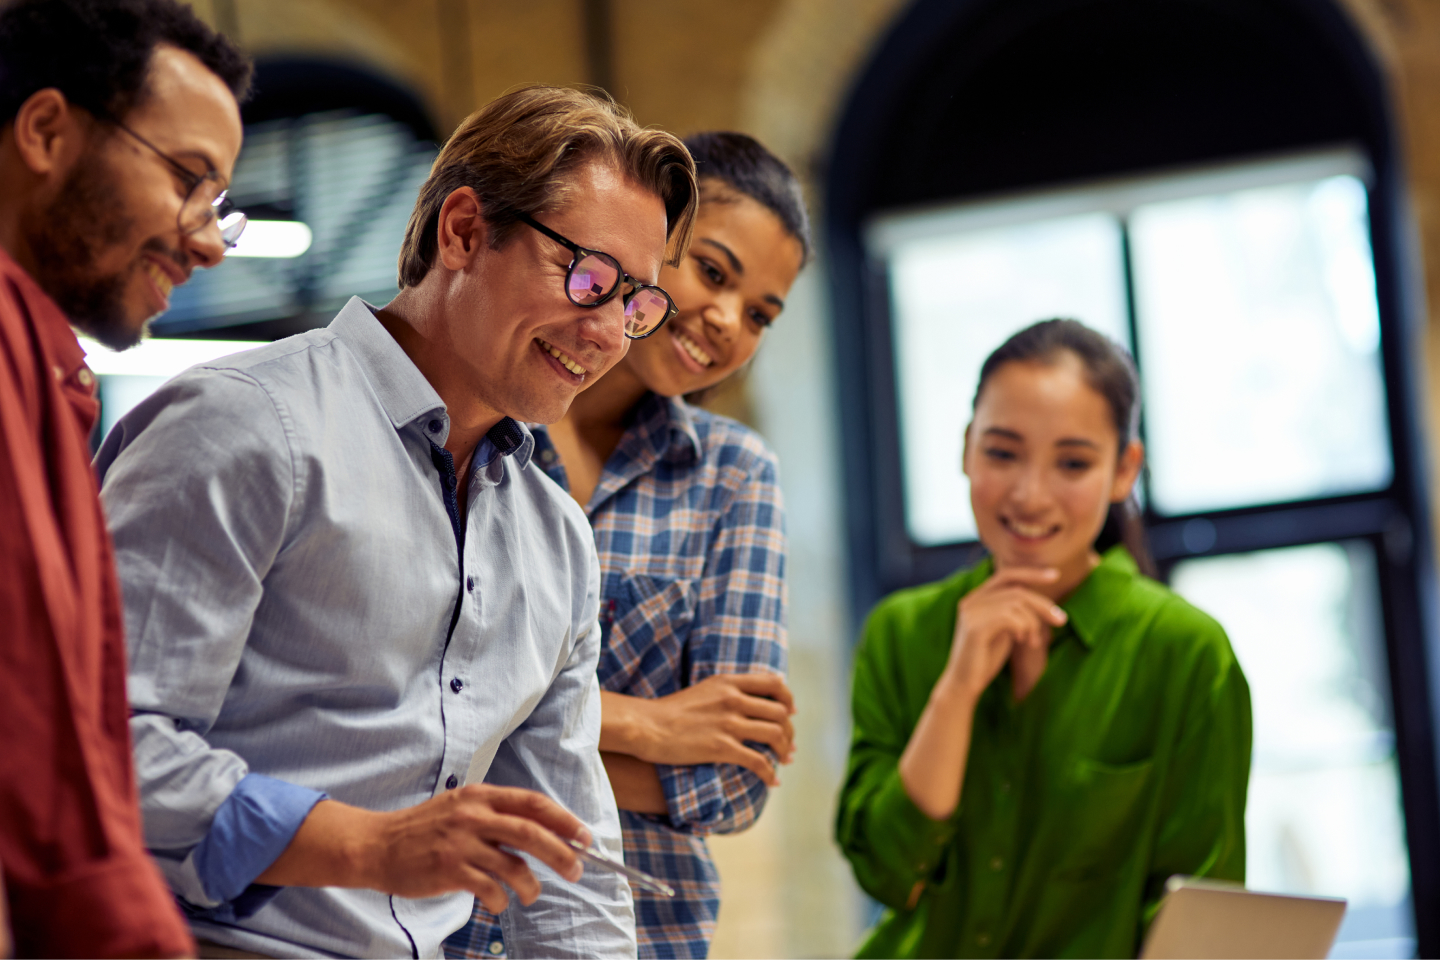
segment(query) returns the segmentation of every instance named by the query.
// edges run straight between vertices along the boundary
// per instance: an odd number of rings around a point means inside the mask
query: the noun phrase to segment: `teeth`
[[[567,355],[557,349],[544,341],[537,338],[537,342],[553,357],[559,361],[566,369],[578,376],[585,376],[586,370]]]
[[[173,288],[173,283],[167,274],[151,261],[145,260],[142,265],[160,290],[162,294],[168,298]]]
[[[697,343],[678,328],[673,328],[672,334],[689,356],[703,366],[713,365],[714,359],[700,347]]]
[[[1037,538],[1046,535],[1051,532],[1051,528],[1044,525],[1037,525],[1025,524],[1012,520],[1008,522],[1012,530],[1023,537],[1032,538]]]

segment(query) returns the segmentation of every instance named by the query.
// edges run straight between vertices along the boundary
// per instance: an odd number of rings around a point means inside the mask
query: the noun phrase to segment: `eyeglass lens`
[[[625,332],[628,337],[638,338],[654,330],[667,316],[670,306],[670,299],[656,289],[648,287],[639,288],[626,305],[625,314]]]
[[[575,264],[570,273],[566,289],[571,300],[578,305],[587,306],[598,303],[611,293],[619,282],[621,271],[618,265],[607,257],[591,253],[584,256]]]

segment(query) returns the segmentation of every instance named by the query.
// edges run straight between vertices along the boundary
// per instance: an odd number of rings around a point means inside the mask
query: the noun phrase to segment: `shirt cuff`
[[[241,919],[257,910],[281,888],[254,884],[254,880],[270,866],[287,847],[315,804],[328,794],[262,775],[251,773],[244,776],[215,813],[210,829],[190,855],[197,875],[208,901],[219,906],[202,914],[190,908],[187,912],[212,918]]]
[[[900,774],[896,769],[886,779],[874,798],[866,819],[884,836],[876,838],[873,847],[887,852],[888,857],[899,858],[894,865],[912,876],[925,877],[939,861],[955,834],[959,810],[945,820],[934,820],[920,810],[905,790]]]

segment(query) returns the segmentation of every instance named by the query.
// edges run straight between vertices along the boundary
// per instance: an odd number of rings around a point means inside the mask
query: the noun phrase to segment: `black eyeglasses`
[[[625,273],[615,258],[603,252],[582,247],[524,214],[518,213],[519,220],[572,251],[573,258],[568,268],[565,283],[566,295],[571,302],[581,307],[597,307],[609,301],[620,288],[622,281],[630,287],[630,291],[622,296],[625,312],[624,334],[631,339],[641,339],[655,332],[679,311],[673,300],[660,286],[643,283]]]
[[[196,174],[118,120],[111,120],[113,124],[146,147],[167,164],[186,186],[188,191],[177,218],[177,224],[183,235],[189,236],[208,226],[212,220],[218,221],[219,231],[227,250],[235,246],[247,223],[247,216],[238,210],[226,194],[226,190],[218,173],[211,169],[203,175]]]

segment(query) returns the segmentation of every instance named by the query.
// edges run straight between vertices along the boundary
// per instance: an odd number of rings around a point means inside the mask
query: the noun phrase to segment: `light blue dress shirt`
[[[598,565],[591,531],[580,508],[529,459],[534,438],[511,421],[506,454],[483,442],[473,461],[462,530],[450,457],[442,447],[450,424],[440,397],[363,302],[353,298],[328,327],[191,369],[132,410],[108,435],[97,458],[125,601],[136,767],[147,842],[203,939],[267,955],[439,956],[443,939],[469,919],[473,897],[462,893],[415,900],[365,890],[261,887],[253,884],[322,795],[373,811],[407,808],[468,781],[527,787],[552,796],[589,825],[600,845],[619,857],[622,839],[614,799],[598,752]],[[612,873],[591,869],[574,885],[532,861],[544,891],[529,909],[513,902],[501,919],[512,956],[634,956],[634,922],[630,888]]]

